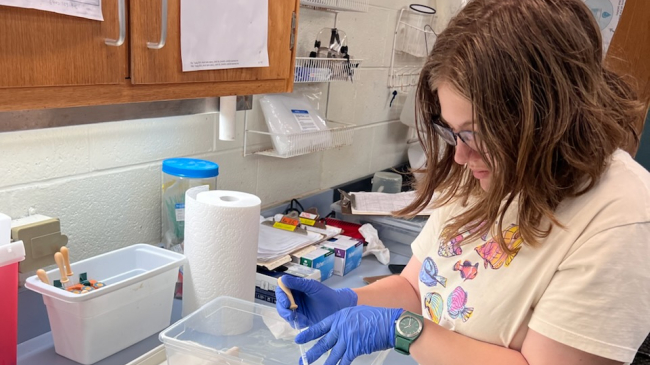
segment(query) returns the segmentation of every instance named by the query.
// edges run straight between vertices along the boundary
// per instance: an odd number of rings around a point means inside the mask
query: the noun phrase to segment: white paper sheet
[[[616,29],[625,5],[625,0],[584,0],[591,10],[598,23],[602,33],[603,43],[603,52],[606,54]]]
[[[0,5],[34,9],[47,11],[95,20],[104,21],[103,17],[101,3],[102,0],[0,0]]]
[[[181,0],[181,42],[182,68],[184,72],[191,71],[220,69],[260,67],[269,67],[268,48],[268,0]]]
[[[416,197],[416,193],[413,191],[393,194],[372,192],[362,192],[350,193],[354,196],[355,204],[351,210],[352,214],[365,215],[391,215],[391,212],[400,210],[411,204]],[[417,214],[420,215],[430,215],[433,211],[430,209],[426,209]]]

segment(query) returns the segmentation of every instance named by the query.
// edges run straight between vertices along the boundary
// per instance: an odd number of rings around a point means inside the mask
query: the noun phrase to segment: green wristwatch
[[[424,325],[422,316],[405,310],[395,323],[395,350],[400,353],[406,355],[411,355],[409,350],[412,343],[418,338],[422,331]]]

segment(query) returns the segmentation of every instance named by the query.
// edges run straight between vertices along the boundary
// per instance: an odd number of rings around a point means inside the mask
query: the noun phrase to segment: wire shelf
[[[358,59],[349,60],[345,59],[323,58],[296,57],[294,83],[322,82],[341,81],[354,81],[356,76],[356,70],[362,61]]]
[[[246,133],[265,135],[270,137],[276,147],[280,147],[279,151],[276,148],[248,153],[247,146],[244,146],[244,155],[255,154],[283,158],[288,158],[345,146],[348,146],[352,144],[355,125],[344,123],[328,121],[327,126],[331,129],[320,131],[290,134],[285,135],[253,130],[247,130]]]
[[[330,10],[343,11],[364,12],[368,12],[369,6],[369,0],[300,0],[301,5]]]
[[[403,67],[398,69],[394,69],[390,71],[388,85],[391,89],[395,88],[406,89],[414,87],[418,85],[420,73],[421,73],[422,67],[416,66],[409,66],[407,67]]]

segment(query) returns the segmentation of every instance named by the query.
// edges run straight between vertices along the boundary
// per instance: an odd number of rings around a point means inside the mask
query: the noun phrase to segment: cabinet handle
[[[161,0],[162,9],[161,20],[161,29],[160,40],[158,43],[154,42],[147,42],[147,47],[151,49],[159,49],[163,48],[166,42],[167,35],[168,5],[168,0]]]
[[[126,36],[126,27],[125,4],[125,0],[118,0],[118,7],[119,29],[119,35],[117,39],[105,39],[105,44],[111,46],[119,47],[124,43]]]

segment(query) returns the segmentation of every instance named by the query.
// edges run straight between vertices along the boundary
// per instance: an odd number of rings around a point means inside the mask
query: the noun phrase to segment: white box
[[[107,286],[84,294],[74,294],[44,283],[34,276],[27,279],[26,287],[43,295],[44,301],[47,308],[56,353],[77,362],[88,365],[97,362],[158,332],[170,325],[174,291],[179,266],[183,265],[187,260],[183,255],[146,244],[137,244],[71,264],[71,268],[77,281],[80,273],[87,272],[88,278],[103,282]],[[47,271],[50,281],[60,279],[59,270]]]
[[[322,246],[335,252],[334,274],[340,276],[346,275],[360,265],[363,253],[363,242],[346,236],[341,235],[323,242]]]

